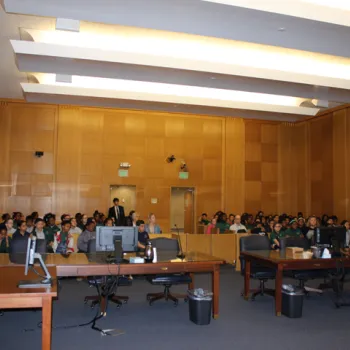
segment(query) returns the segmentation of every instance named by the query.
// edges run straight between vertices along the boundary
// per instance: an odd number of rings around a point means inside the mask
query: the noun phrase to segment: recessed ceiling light
[[[286,28],[284,27],[280,27],[279,26],[278,31],[283,32],[287,31],[286,30]]]
[[[216,77],[210,77],[210,79],[215,80],[216,80]]]

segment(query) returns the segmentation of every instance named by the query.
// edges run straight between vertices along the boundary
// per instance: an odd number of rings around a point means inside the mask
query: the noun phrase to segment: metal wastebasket
[[[197,289],[193,290],[189,290],[188,293],[189,315],[190,320],[194,323],[198,325],[206,325],[210,324],[211,319],[212,301],[212,293],[205,291],[202,289]]]
[[[298,318],[302,317],[303,302],[304,296],[304,292],[301,288],[290,285],[282,285],[282,314],[290,318]]]

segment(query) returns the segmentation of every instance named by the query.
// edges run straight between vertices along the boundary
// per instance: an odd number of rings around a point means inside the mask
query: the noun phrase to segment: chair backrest
[[[284,237],[279,239],[280,247],[281,251],[282,250],[288,247],[299,247],[304,249],[304,250],[308,249],[308,242],[305,238],[301,237]]]
[[[47,253],[48,252],[47,247],[47,243],[45,239],[37,239],[36,242],[36,252],[41,254],[42,255]]]
[[[262,236],[254,234],[253,235],[245,236],[241,237],[239,243],[241,252],[243,251],[264,250],[269,250],[271,249],[269,240],[267,236]],[[240,256],[241,268],[241,274],[244,275],[245,273],[245,261],[244,257]]]
[[[240,252],[244,251],[261,250],[270,250],[270,244],[269,240],[267,236],[253,235],[248,235],[250,236],[245,236],[240,238]]]
[[[19,264],[25,264],[26,262],[26,255],[27,251],[28,239],[13,239],[11,242],[10,249],[9,258],[12,263]]]
[[[88,241],[87,249],[87,253],[96,253],[96,239],[92,239]]]
[[[161,238],[157,238],[149,240],[152,242],[152,246],[157,248],[157,252],[161,252],[164,251],[169,252],[173,252],[178,253],[179,251],[179,244],[177,239],[164,238],[162,236]]]

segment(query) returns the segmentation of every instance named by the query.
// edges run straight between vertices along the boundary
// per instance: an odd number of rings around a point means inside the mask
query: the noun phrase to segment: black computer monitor
[[[130,252],[137,251],[138,241],[138,227],[112,227],[96,226],[96,252],[104,252],[102,251],[110,252],[115,251],[115,241],[121,242],[123,252]]]
[[[342,226],[338,226],[340,227],[321,227],[317,229],[316,230],[316,242],[314,242],[318,245],[321,245],[327,247],[333,246],[335,242],[339,245],[341,246],[345,246],[346,238],[346,228]],[[319,229],[319,235],[317,232]]]

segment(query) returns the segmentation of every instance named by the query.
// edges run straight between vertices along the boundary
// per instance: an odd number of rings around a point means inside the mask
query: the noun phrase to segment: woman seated
[[[130,211],[128,218],[127,216],[126,219],[126,226],[132,227],[136,227],[137,226],[137,222],[139,217],[138,212],[137,214],[134,210]]]
[[[145,230],[148,234],[152,233],[153,234],[159,234],[163,232],[158,224],[156,224],[156,219],[155,214],[151,213],[150,212],[148,219],[149,217],[149,223],[145,225]]]
[[[13,234],[17,231],[16,230],[14,227],[14,223],[13,219],[9,218],[4,222],[4,223],[7,229],[7,233],[9,234]]]
[[[207,224],[206,230],[206,234],[210,234],[215,233],[215,234],[219,233],[219,229],[216,229],[217,219],[214,217],[208,225]]]
[[[78,227],[76,218],[74,217],[70,219],[71,227],[69,233],[72,234],[81,234],[82,232],[82,230]]]
[[[30,233],[26,231],[27,227],[26,223],[24,220],[20,220],[19,222],[18,220],[18,227],[15,233],[12,235],[12,239],[13,241],[21,239],[27,240],[31,235]]]

